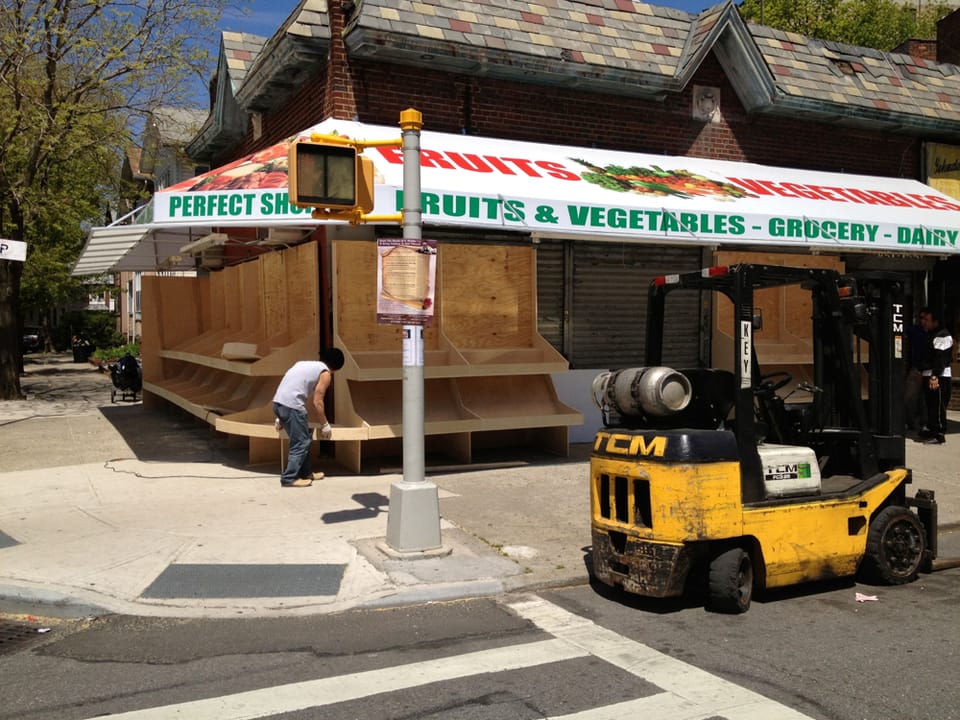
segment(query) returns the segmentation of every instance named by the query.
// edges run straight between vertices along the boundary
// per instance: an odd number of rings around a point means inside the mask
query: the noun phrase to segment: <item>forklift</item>
[[[858,575],[879,584],[904,584],[929,571],[937,551],[937,508],[933,491],[920,490],[908,497],[911,473],[905,466],[904,394],[904,286],[894,273],[842,274],[835,269],[739,264],[659,277],[648,288],[645,366],[604,372],[594,379],[591,393],[604,418],[590,454],[592,573],[601,583],[647,597],[664,598],[705,592],[708,607],[721,613],[747,612],[754,594],[766,589]],[[670,368],[661,364],[664,341],[677,314],[668,315],[669,301],[686,292],[698,293],[698,303],[724,303],[730,357],[714,358],[721,367]],[[756,340],[764,328],[757,295],[773,288],[788,288],[793,318],[809,315],[808,342],[790,364],[761,363]]]

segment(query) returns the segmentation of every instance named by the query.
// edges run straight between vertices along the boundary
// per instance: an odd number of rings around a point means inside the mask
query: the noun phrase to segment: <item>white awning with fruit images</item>
[[[726,161],[635,153],[430,132],[421,133],[421,179],[424,226],[494,227],[537,235],[645,242],[796,246],[839,251],[951,254],[960,252],[960,202],[916,180],[820,172]],[[287,196],[287,140],[156,194],[152,201],[152,217],[140,239],[127,250],[103,251],[108,238],[116,228],[94,228],[73,273],[87,275],[85,256],[98,252],[98,273],[111,269],[156,269],[177,254],[142,253],[124,263],[122,258],[155,234],[171,234],[188,227],[229,233],[229,227],[316,226],[309,211],[291,206]],[[366,149],[376,168],[376,215],[395,213],[402,209],[402,152],[397,146]],[[399,128],[329,119],[299,134],[335,134],[361,140],[387,140],[400,137]]]

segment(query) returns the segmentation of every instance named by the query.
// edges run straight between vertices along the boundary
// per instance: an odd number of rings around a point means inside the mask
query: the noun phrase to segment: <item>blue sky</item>
[[[268,37],[272,35],[298,4],[296,0],[248,0],[248,13],[244,16],[234,10],[225,9],[221,21],[221,30],[247,32]],[[666,7],[671,7],[690,12],[698,12],[709,6],[716,4],[721,0],[652,0],[649,4]]]
[[[223,10],[220,22],[220,29],[226,31],[245,32],[268,37],[272,36],[297,5],[297,0],[247,0],[247,10],[243,13],[229,7]]]

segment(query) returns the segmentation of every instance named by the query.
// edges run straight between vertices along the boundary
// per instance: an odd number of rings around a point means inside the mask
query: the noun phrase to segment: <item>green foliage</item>
[[[124,344],[124,338],[116,329],[116,318],[112,313],[105,311],[74,311],[66,314],[56,332],[56,346],[66,348],[70,347],[73,336],[81,338],[91,345],[97,348],[109,348]]]
[[[825,40],[888,51],[909,39],[932,39],[936,37],[936,22],[953,10],[950,6],[942,2],[926,4],[918,11],[915,5],[894,0],[745,0],[738,8],[744,19],[761,23],[779,29]]]
[[[99,349],[93,352],[90,357],[95,360],[103,362],[114,362],[128,354],[139,357],[140,353],[139,344],[136,342],[109,348]]]
[[[55,304],[75,296],[81,290],[67,274],[82,247],[87,226],[100,224],[119,193],[119,172],[126,147],[135,145],[148,114],[160,106],[183,107],[191,105],[195,79],[205,84],[212,63],[208,48],[217,46],[217,24],[222,11],[244,6],[247,0],[79,0],[21,0],[0,3],[0,236],[28,242],[27,265],[0,260],[0,400],[19,398],[19,338],[16,330],[24,302],[49,317]]]

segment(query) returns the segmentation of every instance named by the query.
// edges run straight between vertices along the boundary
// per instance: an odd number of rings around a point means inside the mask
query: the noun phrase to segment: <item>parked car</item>
[[[22,341],[22,352],[24,353],[37,352],[42,350],[42,342],[39,333],[31,332],[23,334]]]

